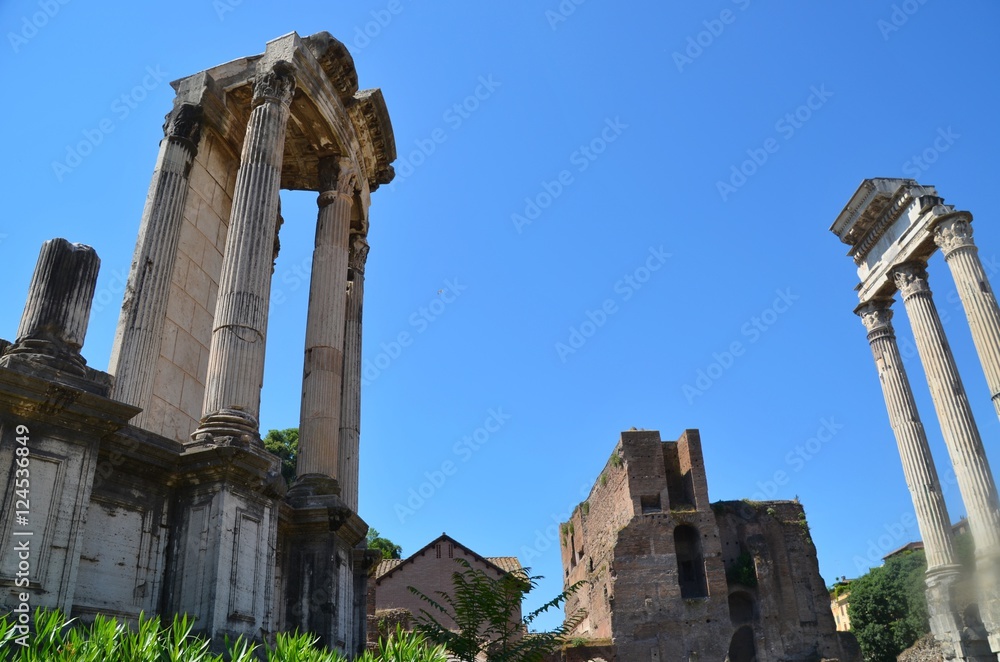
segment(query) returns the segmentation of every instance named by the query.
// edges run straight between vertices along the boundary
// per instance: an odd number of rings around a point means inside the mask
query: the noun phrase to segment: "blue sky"
[[[13,339],[40,243],[56,235],[95,246],[103,262],[84,355],[92,366],[106,369],[124,283],[174,79],[262,50],[266,41],[293,30],[304,36],[324,29],[349,45],[363,86],[382,88],[396,133],[398,181],[373,195],[366,287],[360,512],[367,521],[411,553],[444,531],[486,556],[515,555],[545,578],[535,601],[559,592],[561,571],[552,523],[565,519],[603,467],[621,432],[635,425],[675,440],[686,427],[701,429],[712,500],[798,496],[805,505],[825,580],[854,575],[918,534],[864,330],[854,315],[856,272],[829,226],[864,177],[912,176],[975,216],[976,239],[995,284],[1000,277],[1000,203],[995,195],[1000,128],[996,121],[999,6],[985,1],[825,2],[773,7],[757,0],[680,3],[532,0],[515,3],[431,3],[385,0],[348,3],[181,0],[171,3],[7,2],[0,4],[1,56],[8,98],[0,111],[7,146],[2,175],[7,191],[0,236],[6,285],[0,292],[0,336]],[[282,248],[274,274],[261,428],[296,426],[316,195],[284,193]],[[994,468],[1000,465],[1000,429],[947,268],[939,255],[931,263],[931,282]],[[964,513],[918,360],[912,352],[907,364],[955,520]],[[913,344],[899,303],[895,325],[904,348]]]

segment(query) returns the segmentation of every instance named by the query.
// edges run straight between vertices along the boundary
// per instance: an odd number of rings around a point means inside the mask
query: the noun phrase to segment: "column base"
[[[240,448],[263,447],[259,432],[259,427],[256,419],[242,411],[234,409],[223,409],[217,412],[202,418],[198,429],[192,433],[190,446],[231,446]]]
[[[977,554],[975,575],[976,595],[978,599],[980,616],[988,637],[991,650],[995,653],[1000,653],[1000,550],[993,549]]]
[[[324,474],[313,473],[297,476],[288,493],[288,499],[292,501],[307,500],[311,498],[334,495],[340,496],[341,490],[339,483],[336,479]]]

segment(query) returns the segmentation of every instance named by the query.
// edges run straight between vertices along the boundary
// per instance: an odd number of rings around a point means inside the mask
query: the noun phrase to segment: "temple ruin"
[[[738,501],[710,503],[699,432],[687,429],[677,441],[662,442],[658,431],[625,431],[587,498],[561,527],[562,559],[566,587],[583,580],[587,583],[566,602],[566,616],[579,614],[583,617],[570,636],[582,645],[566,647],[558,659],[562,662],[583,662],[600,657],[607,660],[669,662],[692,660],[727,660],[731,662],[780,662],[788,660],[830,660],[860,662],[860,652],[852,634],[837,632],[802,505],[794,501]]]
[[[947,658],[975,662],[996,662],[1000,649],[1000,502],[983,443],[929,287],[926,262],[940,248],[954,278],[995,407],[1000,415],[1000,310],[972,238],[972,215],[945,204],[933,186],[924,186],[911,179],[866,178],[830,229],[851,248],[848,254],[857,265],[860,282],[857,288],[860,302],[855,311],[866,328],[907,483],[914,506],[928,564],[926,580],[931,629]],[[891,322],[893,298],[898,293],[903,301],[966,511],[976,550],[975,602],[962,601],[960,586],[964,581],[952,546],[951,525],[938,476]]]
[[[264,54],[237,59],[171,83],[177,95],[167,119],[140,226],[107,374],[88,367],[81,354],[99,262],[93,249],[58,239],[43,246],[15,342],[0,345],[0,464],[11,468],[22,456],[30,467],[31,516],[14,516],[15,470],[0,475],[5,504],[0,520],[2,540],[28,540],[34,553],[26,572],[9,544],[0,553],[0,611],[13,610],[26,588],[34,607],[57,608],[86,620],[99,612],[134,620],[140,613],[194,615],[198,631],[216,639],[297,629],[319,635],[322,644],[353,655],[365,647],[367,572],[379,555],[366,550],[367,525],[357,516],[362,306],[370,195],[393,178],[394,138],[386,107],[379,89],[360,90],[353,60],[345,46],[325,32],[302,38],[293,32],[267,43]],[[304,356],[297,481],[288,489],[280,473],[278,458],[262,448],[259,417],[271,280],[281,222],[279,191],[316,191],[318,205]]]

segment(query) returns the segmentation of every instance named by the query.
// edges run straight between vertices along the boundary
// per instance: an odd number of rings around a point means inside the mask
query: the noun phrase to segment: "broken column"
[[[16,342],[7,350],[0,364],[7,367],[27,361],[83,377],[86,373],[86,363],[80,353],[86,334],[100,263],[98,256],[91,247],[58,238],[44,242],[30,283],[28,296],[18,329]]]
[[[264,365],[265,339],[285,133],[295,82],[289,65],[280,61],[268,67],[263,62],[255,80],[252,106],[237,176],[214,321],[202,418],[198,430],[191,436],[200,443],[260,444],[258,416]]]

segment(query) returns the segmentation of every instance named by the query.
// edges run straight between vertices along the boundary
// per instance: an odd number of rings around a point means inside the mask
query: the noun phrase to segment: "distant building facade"
[[[484,557],[444,533],[405,559],[384,559],[375,567],[368,586],[368,631],[369,645],[376,644],[378,635],[393,630],[396,624],[411,630],[414,616],[419,616],[422,610],[428,608],[428,604],[408,589],[411,585],[434,600],[439,597],[437,591],[453,594],[453,575],[466,569],[455,559],[463,559],[474,569],[483,571],[497,579],[510,572],[524,572],[517,557]],[[441,623],[446,626],[455,625],[446,620]],[[515,617],[520,621],[521,613],[518,609]]]
[[[586,501],[579,505],[561,529],[564,581],[567,586],[582,580],[589,582],[566,603],[567,615],[583,611],[584,618],[570,636],[593,642],[593,654],[588,658],[588,645],[566,648],[561,657],[566,661],[611,655],[619,662],[676,662],[692,660],[728,660],[732,662],[776,662],[793,659],[819,659],[857,662],[861,659],[854,636],[837,633],[803,509],[796,501],[710,503],[699,432],[688,429],[677,442],[662,442],[657,431],[625,431]]]

